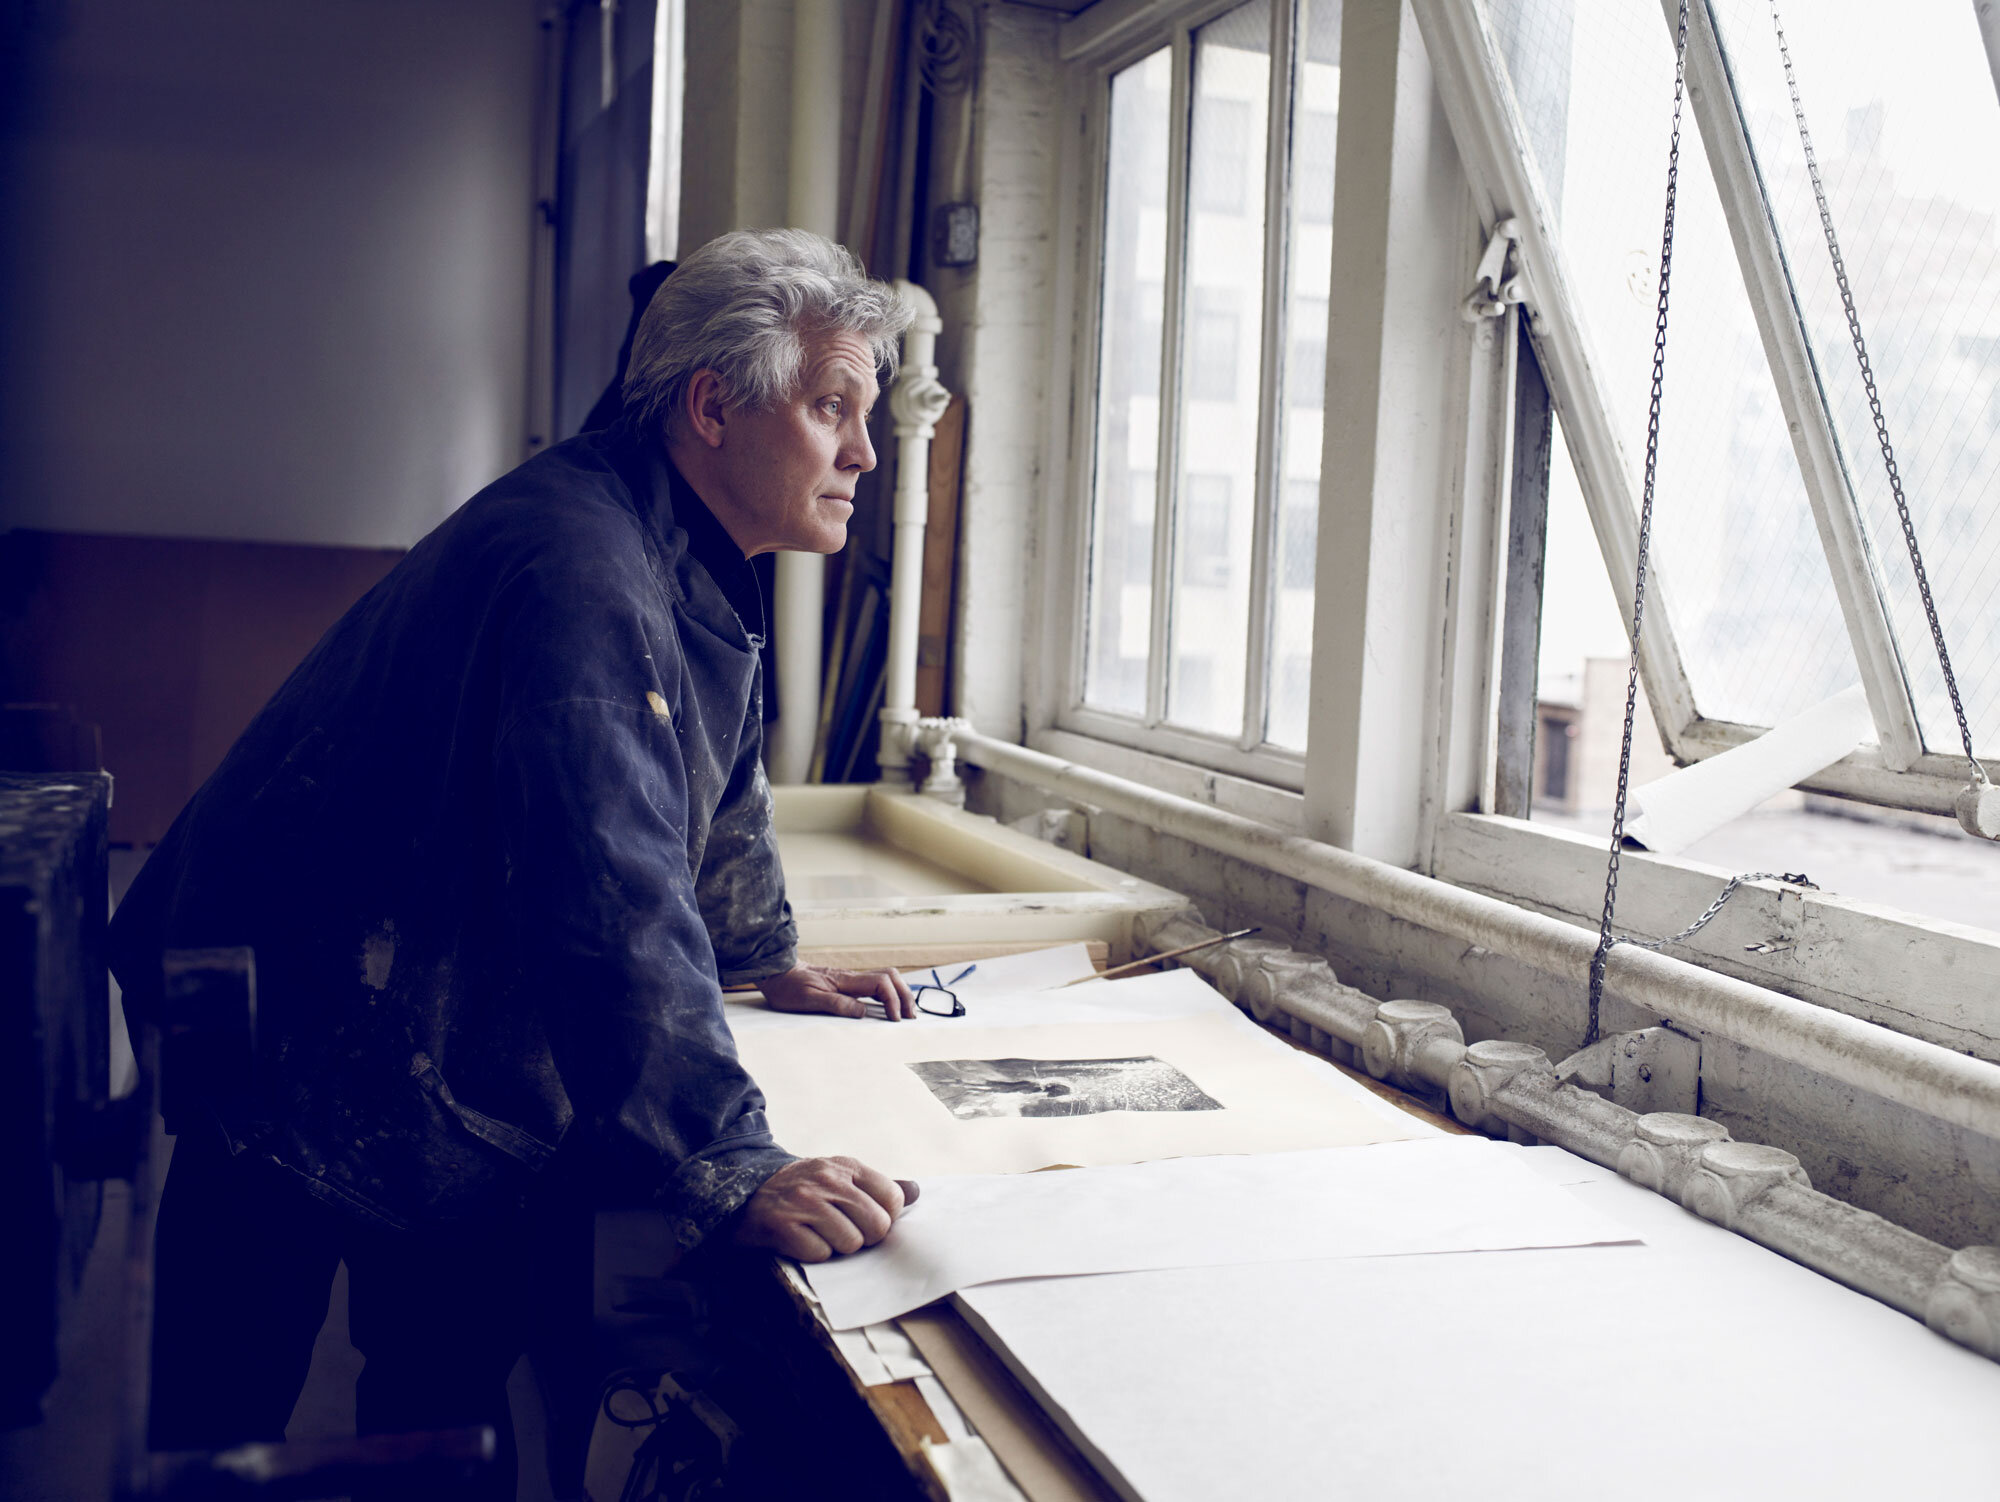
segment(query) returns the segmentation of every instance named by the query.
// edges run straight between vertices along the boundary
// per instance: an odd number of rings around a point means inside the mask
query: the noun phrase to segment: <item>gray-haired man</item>
[[[280,1436],[304,1378],[337,1263],[348,1262],[361,1428],[388,1431],[506,1421],[504,1382],[525,1339],[526,1294],[550,1265],[556,1203],[653,1202],[691,1247],[725,1226],[736,1241],[814,1260],[879,1241],[905,1202],[897,1183],[849,1159],[794,1160],[774,1143],[723,1020],[721,985],[755,980],[778,1007],[903,1019],[914,1006],[896,977],[798,967],[760,762],[762,605],[746,557],[778,548],[828,552],[842,545],[857,477],[875,464],[864,424],[908,314],[839,248],[797,230],[725,235],[689,257],[652,302],[635,342],[624,419],[537,456],[465,504],[327,633],[190,802],[118,910],[112,953],[129,1005],[158,999],[163,950],[245,944],[256,950],[261,1040],[254,1074],[183,1121],[160,1215],[153,1442],[169,1449]]]

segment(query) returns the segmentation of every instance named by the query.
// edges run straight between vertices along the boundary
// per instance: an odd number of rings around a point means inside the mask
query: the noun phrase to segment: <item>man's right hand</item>
[[[740,1245],[767,1248],[804,1262],[823,1262],[836,1254],[853,1252],[882,1241],[905,1206],[918,1197],[917,1184],[895,1180],[849,1157],[799,1159],[778,1170],[750,1197],[734,1237]]]

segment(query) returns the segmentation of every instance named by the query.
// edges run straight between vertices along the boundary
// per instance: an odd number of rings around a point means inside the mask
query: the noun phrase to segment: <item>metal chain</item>
[[[1730,879],[1706,910],[1690,925],[1673,935],[1657,939],[1642,939],[1629,935],[1616,935],[1612,943],[1655,950],[1686,940],[1699,931],[1718,915],[1734,893],[1745,883],[1760,880],[1776,880],[1790,885],[1818,890],[1817,885],[1809,880],[1804,873],[1781,873],[1761,871],[1741,874]]]
[[[1965,753],[1971,765],[1974,784],[1986,782],[1986,772],[1976,757],[1968,720],[1954,674],[1887,427],[1885,415],[1807,122],[1788,41],[1775,0],[1769,0],[1770,12],[1779,46],[1795,119],[1818,210],[1885,469]]]
[[[1668,167],[1642,497],[1638,535],[1628,679],[1621,750],[1598,943],[1590,967],[1585,1048],[1598,1040],[1605,973],[1611,948],[1616,941],[1612,931],[1627,806],[1640,667],[1640,645],[1658,456],[1672,256],[1677,198],[1681,123],[1685,90],[1689,0],[1679,0],[1674,101]]]

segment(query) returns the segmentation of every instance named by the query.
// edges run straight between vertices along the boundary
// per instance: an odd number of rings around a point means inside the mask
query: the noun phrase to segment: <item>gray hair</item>
[[[849,250],[809,231],[788,228],[734,231],[713,239],[682,261],[650,301],[636,333],[623,391],[626,410],[646,429],[657,432],[678,422],[692,378],[704,368],[718,372],[727,404],[767,411],[792,395],[801,379],[806,336],[829,332],[851,333],[865,340],[884,379],[894,376],[898,338],[911,322],[912,312],[888,283],[869,278]]]

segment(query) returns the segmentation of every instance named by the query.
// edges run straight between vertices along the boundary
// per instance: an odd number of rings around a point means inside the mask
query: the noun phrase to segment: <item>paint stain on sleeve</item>
[[[669,708],[663,697],[656,691],[647,691],[646,700],[653,713],[662,721],[670,721],[671,717]]]
[[[386,988],[395,958],[396,943],[394,919],[385,920],[381,929],[366,936],[363,941],[361,953],[361,977],[365,985],[379,992]]]

